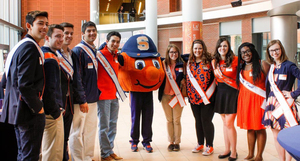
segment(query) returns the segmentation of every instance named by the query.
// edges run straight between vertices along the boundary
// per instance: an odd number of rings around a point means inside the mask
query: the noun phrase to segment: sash
[[[182,107],[186,106],[186,104],[183,96],[182,95],[180,90],[177,84],[172,75],[169,65],[167,66],[163,63],[166,74],[166,76],[168,79],[170,83],[171,87],[175,94],[175,96],[173,98],[169,103],[169,104],[173,109],[178,102],[180,103],[178,104]]]
[[[58,60],[59,58],[59,63],[62,69],[69,75],[72,80],[73,78],[73,74],[74,72],[73,67],[67,59],[62,55],[61,51],[57,50],[56,52],[57,54]]]
[[[274,80],[274,72],[275,68],[274,64],[272,64],[269,73],[268,78],[272,89],[274,94],[278,101],[280,105],[280,107],[279,107],[272,112],[272,114],[277,120],[281,115],[285,114],[284,115],[288,123],[291,127],[294,126],[298,125],[296,119],[291,110],[291,106],[294,104],[294,100],[292,99],[290,99],[286,100],[284,96],[280,90],[278,88]]]
[[[231,78],[224,75],[223,74],[220,69],[220,67],[218,63],[217,62],[217,66],[216,68],[214,64],[215,59],[214,61],[213,59],[212,64],[214,71],[215,76],[219,78],[220,80],[233,88],[238,89],[237,85],[234,79]]]
[[[27,37],[23,39],[17,43],[9,53],[7,57],[7,59],[5,65],[5,69],[6,77],[9,73],[9,70],[13,56],[18,48],[24,43],[29,41],[33,43],[37,48],[39,52],[41,57],[40,60],[40,64],[44,64],[44,56],[43,52],[40,47],[35,41],[30,38]]]
[[[117,90],[117,92],[122,101],[123,101],[123,103],[126,98],[126,96],[122,88],[123,87],[121,87],[116,74],[114,70],[111,66],[110,64],[104,56],[100,51],[97,51],[97,58],[103,67],[111,78],[114,83]]]
[[[45,52],[44,55],[45,59],[52,59],[56,60],[58,65],[59,65],[59,61],[56,55],[50,52]]]
[[[210,100],[210,98],[213,94],[216,88],[216,86],[215,79],[206,91],[205,93],[202,88],[201,88],[199,84],[192,74],[189,67],[189,61],[187,64],[187,74],[189,78],[191,81],[191,83],[201,97],[203,101],[203,102],[205,105],[210,104],[209,98]]]
[[[266,104],[266,91],[260,88],[249,82],[243,78],[241,72],[239,74],[239,79],[240,81],[243,85],[244,86],[249,90],[254,93],[264,98],[265,98],[261,106],[261,108],[265,110]]]
[[[96,73],[97,73],[98,65],[95,55],[93,54],[94,52],[90,49],[91,48],[86,45],[81,43],[80,42],[77,46],[76,44],[76,47],[79,47],[83,49],[88,56],[89,56],[93,63]]]

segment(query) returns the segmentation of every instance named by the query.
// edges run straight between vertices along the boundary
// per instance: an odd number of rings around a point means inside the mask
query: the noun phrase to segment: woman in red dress
[[[253,44],[246,42],[241,44],[238,50],[238,66],[237,77],[236,81],[239,86],[238,108],[237,111],[237,125],[242,129],[247,129],[248,151],[248,156],[243,160],[252,160],[254,157],[255,142],[257,141],[257,153],[254,161],[259,161],[263,160],[262,155],[266,142],[266,133],[264,125],[261,123],[264,112],[266,92],[265,91],[265,83],[266,75],[269,69],[269,64],[264,61],[261,61],[259,56]]]

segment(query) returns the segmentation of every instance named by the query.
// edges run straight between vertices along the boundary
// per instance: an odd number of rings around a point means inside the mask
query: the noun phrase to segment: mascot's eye
[[[144,60],[136,60],[135,63],[135,68],[141,70],[145,67],[145,63]]]
[[[160,65],[158,60],[154,59],[152,59],[153,65],[158,69],[160,69]]]

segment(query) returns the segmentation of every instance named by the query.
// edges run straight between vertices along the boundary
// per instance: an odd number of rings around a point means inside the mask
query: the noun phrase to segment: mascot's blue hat
[[[125,52],[128,56],[135,58],[140,58],[155,57],[159,57],[160,55],[157,51],[157,49],[154,43],[150,37],[144,34],[139,34],[131,37],[130,37],[124,45],[121,51],[121,52]]]

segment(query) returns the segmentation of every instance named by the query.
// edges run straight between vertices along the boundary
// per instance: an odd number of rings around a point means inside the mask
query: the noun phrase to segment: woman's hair
[[[231,64],[233,60],[234,56],[234,54],[231,48],[229,41],[225,38],[220,38],[217,42],[214,53],[215,64],[213,65],[217,65],[217,64],[221,59],[221,57],[218,51],[218,49],[220,46],[222,42],[226,41],[228,45],[228,53],[227,51],[225,61],[226,67],[229,67]]]
[[[283,62],[287,60],[288,60],[288,58],[286,54],[285,50],[281,42],[282,41],[275,39],[277,40],[273,40],[268,43],[266,53],[267,53],[266,55],[267,61],[271,64],[275,63],[275,60],[271,57],[270,53],[269,48],[275,44],[278,44],[279,45],[281,50],[281,54],[280,61]]]
[[[246,43],[241,44],[238,49],[238,64],[237,73],[237,77],[236,82],[238,86],[239,84],[239,75],[240,71],[244,69],[246,64],[246,63],[242,58],[242,53],[241,51],[243,47],[247,47],[251,50],[250,51],[252,54],[251,63],[252,61],[252,69],[253,81],[255,85],[256,81],[260,79],[261,77],[261,72],[263,71],[262,69],[260,56],[259,55],[253,44],[248,42],[244,42]],[[265,72],[264,74],[266,74]]]
[[[183,62],[183,60],[182,60],[179,48],[174,44],[169,44],[166,51],[165,63],[166,65],[170,65],[171,64],[171,60],[169,54],[169,53],[171,49],[171,48],[175,48],[178,54],[178,58],[176,59],[176,63]]]
[[[207,48],[203,40],[197,39],[198,40],[194,40],[192,44],[190,49],[189,62],[191,63],[196,61],[196,58],[194,54],[193,49],[195,44],[201,44],[203,49],[202,51],[202,55],[201,59],[204,64],[210,64],[210,63],[212,59],[212,57],[210,53],[208,51],[207,53]]]

